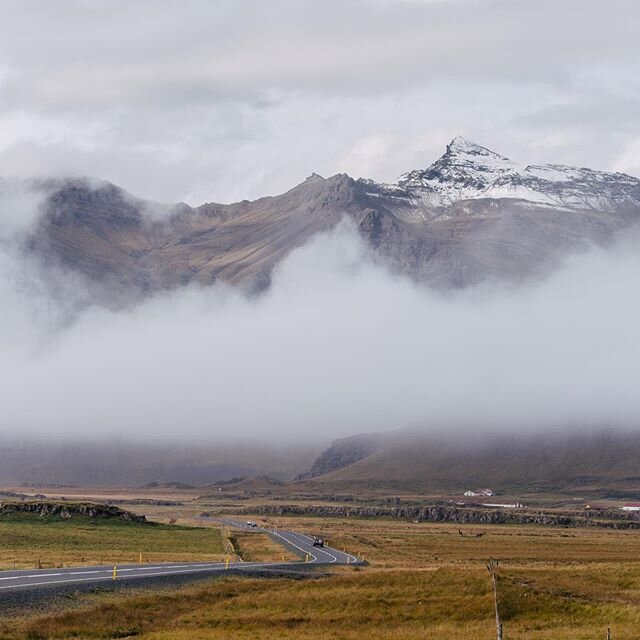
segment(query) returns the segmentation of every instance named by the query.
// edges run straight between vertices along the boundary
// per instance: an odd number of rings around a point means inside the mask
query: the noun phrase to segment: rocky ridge
[[[94,519],[112,519],[143,524],[147,523],[145,516],[136,514],[119,508],[115,506],[90,503],[34,502],[28,501],[24,502],[0,502],[0,517],[23,514],[35,515],[42,518],[58,518],[64,520],[76,517],[82,517]]]
[[[494,199],[512,199],[555,208],[580,210],[590,209],[615,213],[640,206],[640,180],[622,173],[611,173],[557,164],[521,165],[489,149],[458,136],[447,147],[445,154],[426,169],[409,171],[392,184],[380,184],[370,181],[363,181],[372,187],[373,193],[385,189],[389,194],[427,208],[445,208],[463,200]]]
[[[364,459],[378,450],[382,444],[384,437],[373,434],[362,434],[339,439],[335,441],[317,457],[309,471],[298,475],[294,480],[302,480],[314,478],[346,467]]]
[[[374,506],[347,506],[283,504],[273,505],[267,504],[236,510],[236,514],[252,514],[286,516],[299,515],[325,517],[389,518],[407,520],[415,522],[445,522],[461,524],[487,525],[498,524],[530,524],[548,526],[577,527],[597,527],[615,529],[640,529],[640,514],[635,513],[624,514],[612,511],[556,512],[547,512],[536,510],[506,510],[486,508],[465,508],[439,504],[429,505]]]

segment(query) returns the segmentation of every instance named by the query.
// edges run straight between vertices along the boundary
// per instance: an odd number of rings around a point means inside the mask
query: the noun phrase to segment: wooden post
[[[611,631],[610,627],[608,627],[607,632],[607,640],[611,640]]]
[[[496,625],[496,634],[497,640],[503,640],[503,630],[499,615],[498,600],[497,577],[498,562],[490,558],[487,567],[492,579],[494,595],[494,601]]]

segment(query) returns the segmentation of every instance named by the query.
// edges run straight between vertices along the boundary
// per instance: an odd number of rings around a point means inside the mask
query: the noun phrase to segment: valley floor
[[[366,556],[370,567],[337,569],[332,576],[301,580],[283,579],[227,578],[208,580],[175,590],[79,596],[57,604],[55,609],[19,618],[4,618],[0,624],[0,637],[7,640],[57,638],[109,638],[134,637],[149,640],[289,639],[391,639],[443,638],[465,640],[495,637],[492,587],[485,565],[489,557],[499,559],[499,603],[506,639],[551,640],[605,638],[608,625],[614,640],[638,638],[640,615],[640,534],[627,531],[504,526],[464,527],[379,520],[299,518],[271,518],[270,523],[301,531],[323,535],[333,546]],[[277,551],[261,538],[237,540],[253,558]]]

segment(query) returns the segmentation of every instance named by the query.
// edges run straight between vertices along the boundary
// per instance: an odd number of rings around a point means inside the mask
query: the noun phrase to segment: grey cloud
[[[103,2],[40,3],[38,7],[14,2],[5,7],[0,51],[8,68],[20,69],[8,78],[5,99],[49,104],[53,108],[158,101],[164,102],[214,100],[227,96],[251,95],[274,88],[353,93],[387,93],[404,86],[419,85],[433,77],[463,76],[525,80],[563,81],[572,65],[630,62],[638,53],[634,24],[638,14],[637,4],[626,0],[606,4],[573,0],[530,2],[499,1],[467,3],[394,3],[372,10],[364,2],[296,2],[289,0],[210,3],[194,0],[178,4],[167,2],[130,2],[118,11]]]
[[[220,287],[186,289],[151,299],[130,310],[112,311],[94,307],[72,313],[65,309],[66,323],[60,323],[59,299],[69,300],[75,287],[68,286],[63,297],[51,297],[51,289],[17,286],[16,273],[25,274],[24,265],[4,254],[0,272],[0,294],[6,311],[0,331],[0,383],[5,391],[0,426],[4,433],[31,436],[109,436],[223,440],[250,436],[313,441],[365,430],[382,430],[414,423],[433,430],[454,426],[461,429],[636,425],[640,419],[640,401],[636,392],[640,346],[637,335],[640,307],[632,292],[640,270],[636,240],[609,252],[593,251],[576,258],[552,279],[518,290],[489,287],[443,297],[389,274],[371,260],[356,234],[345,225],[291,254],[275,274],[272,289],[260,298],[247,298],[236,291]]]

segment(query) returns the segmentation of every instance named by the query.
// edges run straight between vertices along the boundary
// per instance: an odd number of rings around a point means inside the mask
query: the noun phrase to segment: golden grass
[[[174,591],[101,595],[80,602],[75,609],[55,614],[33,616],[20,622],[0,621],[0,637],[7,640],[55,638],[111,638],[129,636],[151,640],[293,639],[297,640],[362,639],[370,640],[440,638],[451,640],[477,640],[495,637],[491,583],[484,565],[489,556],[500,558],[500,606],[507,640],[594,640],[606,637],[606,627],[611,626],[614,640],[638,639],[640,626],[640,536],[631,532],[530,527],[462,527],[462,537],[456,525],[415,524],[390,521],[295,519],[277,519],[281,526],[326,536],[335,546],[363,552],[372,563],[368,568],[344,567],[328,578],[307,580],[238,578],[224,577]],[[240,552],[265,559],[275,551],[260,533],[242,533],[237,539]]]
[[[230,534],[230,539],[240,559],[244,561],[258,561],[269,562],[290,561],[299,560],[298,556],[283,548],[284,547],[271,539],[266,533],[260,532],[235,531]]]
[[[483,614],[492,602],[488,582],[480,572],[465,576],[443,569],[435,572],[417,572],[413,575],[354,572],[333,578],[303,581],[242,579],[221,579],[202,586],[189,587],[177,593],[147,594],[119,600],[111,596],[89,610],[80,610],[29,621],[13,633],[1,627],[7,638],[108,638],[129,635],[153,638],[280,638],[363,637],[364,633],[375,633],[374,637],[414,638],[432,624],[450,629],[474,621],[474,634],[479,626],[490,629],[490,620]],[[456,589],[459,606],[454,612],[450,610],[449,592],[453,585]],[[466,637],[471,638],[471,626]]]
[[[501,558],[504,566],[530,566],[534,564],[565,566],[570,564],[632,562],[640,558],[640,533],[633,531],[616,531],[597,528],[568,529],[557,527],[518,526],[510,525],[466,525],[431,523],[412,523],[406,521],[294,517],[263,520],[268,525],[292,528],[299,531],[321,535],[334,547],[358,554],[364,554],[378,569],[422,566],[463,565],[484,564],[489,557]]]

